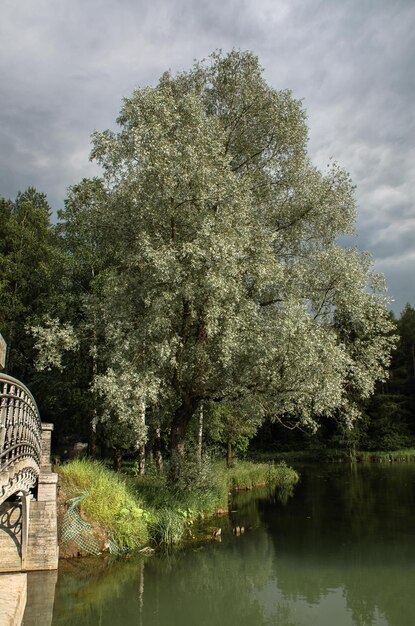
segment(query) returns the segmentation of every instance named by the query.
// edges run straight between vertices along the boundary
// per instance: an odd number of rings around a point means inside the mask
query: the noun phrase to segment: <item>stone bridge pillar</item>
[[[53,424],[42,423],[42,442],[40,474],[38,481],[37,496],[35,500],[30,501],[28,538],[26,562],[22,565],[24,570],[45,570],[56,569],[58,565],[57,512],[57,474],[51,471],[50,451],[51,445],[51,434],[53,430]]]

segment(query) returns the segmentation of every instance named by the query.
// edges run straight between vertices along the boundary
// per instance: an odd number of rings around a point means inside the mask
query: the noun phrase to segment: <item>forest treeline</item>
[[[228,54],[218,53],[175,77],[166,72],[156,87],[135,90],[123,103],[116,132],[94,133],[92,157],[102,168],[103,178],[85,179],[70,188],[56,225],[45,195],[30,187],[12,200],[0,199],[0,331],[8,344],[7,371],[29,385],[39,404],[43,420],[55,423],[55,445],[62,449],[77,441],[88,441],[90,454],[112,455],[119,466],[123,454],[137,457],[141,472],[149,455],[160,467],[167,454],[179,467],[187,452],[200,458],[207,445],[225,449],[231,464],[233,452],[245,450],[254,436],[256,446],[291,448],[318,442],[336,447],[394,448],[413,444],[415,310],[407,304],[398,321],[389,316],[383,278],[374,273],[367,254],[338,246],[338,237],[353,232],[355,217],[354,189],[348,175],[335,163],[322,174],[311,163],[307,153],[307,129],[303,107],[288,91],[277,92],[266,84],[256,56],[234,50]],[[385,376],[395,344],[389,379]]]

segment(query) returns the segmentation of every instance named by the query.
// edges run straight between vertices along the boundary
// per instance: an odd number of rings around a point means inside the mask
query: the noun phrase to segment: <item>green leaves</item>
[[[30,377],[32,344],[25,327],[28,322],[37,320],[54,306],[56,299],[56,280],[59,257],[56,246],[56,239],[54,229],[50,222],[50,209],[45,195],[30,187],[24,192],[18,194],[14,203],[0,198],[0,327],[10,349],[8,371],[26,380]]]
[[[209,59],[176,76],[165,73],[157,86],[138,89],[123,101],[118,130],[94,133],[92,156],[104,168],[103,180],[84,181],[70,190],[62,227],[75,273],[86,289],[83,313],[94,329],[96,364],[93,387],[103,399],[104,411],[131,426],[142,402],[161,415],[172,415],[173,428],[184,437],[194,409],[201,400],[244,403],[253,414],[316,428],[321,416],[344,413],[350,423],[356,414],[351,397],[371,394],[375,381],[383,377],[393,343],[383,294],[367,257],[354,250],[344,250],[337,245],[338,236],[354,231],[355,202],[351,177],[333,162],[324,174],[313,167],[307,155],[307,133],[305,110],[289,91],[278,92],[266,84],[256,56],[233,50],[228,54],[214,53]]]

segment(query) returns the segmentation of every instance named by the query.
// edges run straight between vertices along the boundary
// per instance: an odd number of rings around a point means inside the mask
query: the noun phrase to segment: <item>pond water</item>
[[[39,609],[29,602],[42,594],[46,605],[47,587],[54,588],[53,573],[36,574],[29,583],[29,596],[24,625],[65,626],[261,626],[413,626],[415,622],[415,464],[360,466],[339,465],[298,467],[302,477],[292,497],[279,497],[265,490],[240,493],[235,496],[230,517],[214,520],[206,531],[208,537],[215,525],[222,528],[222,542],[212,540],[148,557],[113,562],[103,559],[81,559],[63,564],[59,571],[55,595],[49,602],[50,615],[40,618]],[[233,534],[232,527],[243,525],[245,532],[239,536]]]

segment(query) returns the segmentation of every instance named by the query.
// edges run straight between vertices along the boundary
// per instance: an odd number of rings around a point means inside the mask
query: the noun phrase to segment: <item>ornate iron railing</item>
[[[10,496],[19,492],[27,493],[35,485],[40,472],[41,452],[41,421],[37,405],[32,395],[25,385],[13,377],[0,373],[0,504]]]

